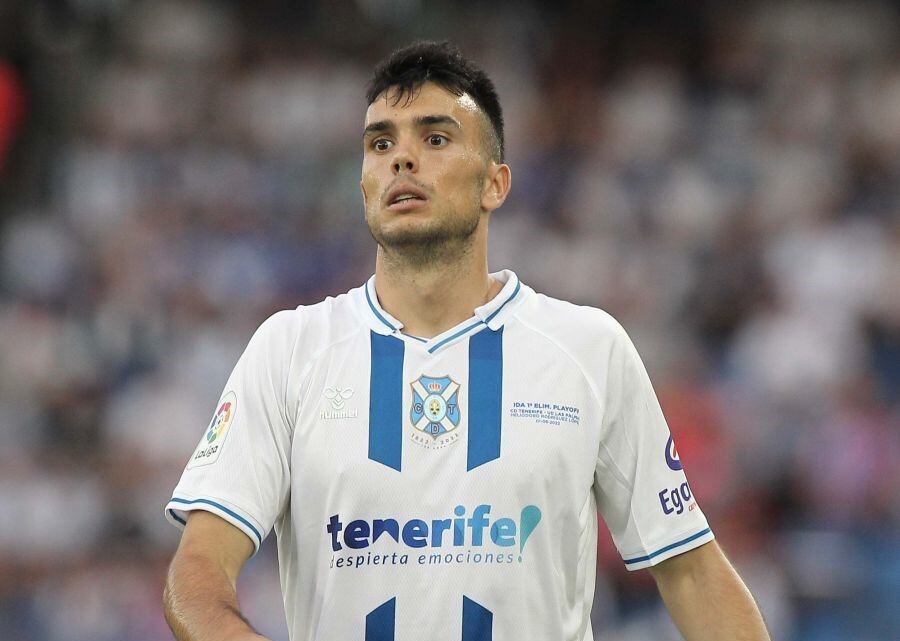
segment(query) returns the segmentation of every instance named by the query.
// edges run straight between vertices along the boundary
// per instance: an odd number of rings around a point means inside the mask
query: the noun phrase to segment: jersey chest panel
[[[476,396],[485,390],[474,389],[467,341],[461,341],[433,355],[411,343],[404,344],[402,374],[391,381],[377,380],[366,337],[362,336],[319,359],[308,376],[307,391],[295,428],[292,449],[292,474],[297,485],[324,496],[341,489],[351,490],[361,505],[390,507],[409,498],[422,505],[443,505],[479,489],[517,501],[528,500],[552,487],[562,492],[584,495],[592,483],[603,411],[577,366],[554,351],[516,343],[507,331],[502,358],[502,376],[497,389],[499,455],[473,467],[470,439],[485,426],[477,422]],[[395,390],[401,402],[390,418],[400,436],[396,445],[399,470],[372,457],[373,406],[382,401],[377,395]]]

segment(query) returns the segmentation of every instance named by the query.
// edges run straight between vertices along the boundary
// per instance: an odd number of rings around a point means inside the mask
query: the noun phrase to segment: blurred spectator
[[[0,58],[0,173],[4,169],[9,149],[25,116],[25,109],[26,103],[24,89],[14,68],[9,62]]]
[[[724,547],[754,592],[776,639],[896,641],[900,584],[900,137],[900,56],[897,6],[887,1],[680,6],[663,3],[458,3],[451,12],[434,3],[239,3],[168,1],[13,3],[0,10],[0,37],[8,39],[16,64],[0,56],[0,168],[7,183],[0,240],[0,574],[0,637],[13,640],[158,639],[168,636],[160,605],[164,572],[178,538],[161,511],[233,365],[259,322],[277,309],[313,302],[361,283],[372,271],[373,244],[364,223],[358,186],[363,95],[373,61],[419,34],[455,39],[496,78],[505,110],[514,190],[492,222],[492,266],[514,268],[524,281],[551,295],[605,308],[625,325],[645,359],[698,499]],[[648,573],[627,573],[605,533],[601,538],[593,623],[599,639],[678,639]],[[269,637],[286,640],[273,548],[269,541],[242,574],[240,594],[249,618]]]

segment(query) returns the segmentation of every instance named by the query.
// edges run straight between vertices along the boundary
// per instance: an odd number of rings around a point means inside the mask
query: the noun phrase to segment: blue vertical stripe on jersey
[[[469,408],[468,431],[467,471],[471,471],[481,465],[500,457],[501,435],[503,356],[502,351],[503,326],[495,331],[487,328],[469,338]]]
[[[401,470],[402,443],[402,410],[404,342],[392,336],[385,336],[371,331],[371,359],[369,425],[369,458],[399,471]]]
[[[395,637],[395,619],[396,597],[394,597],[371,612],[366,616],[365,629],[365,641],[394,641]]]
[[[492,619],[493,615],[491,611],[465,596],[463,597],[462,632],[462,641],[492,641]]]

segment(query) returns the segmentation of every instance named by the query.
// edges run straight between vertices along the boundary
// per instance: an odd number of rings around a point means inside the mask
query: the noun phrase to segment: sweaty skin
[[[364,127],[379,126],[364,133],[361,185],[367,222],[378,245],[376,260],[376,285],[378,298],[383,308],[404,324],[404,331],[425,338],[432,337],[471,317],[474,309],[491,299],[503,287],[489,279],[487,261],[488,215],[505,201],[511,182],[509,167],[492,159],[486,142],[488,121],[469,95],[457,96],[435,84],[426,83],[411,96],[398,97],[392,90],[377,98],[367,110]],[[392,187],[412,186],[421,190],[426,198],[405,211],[392,210],[387,197]]]

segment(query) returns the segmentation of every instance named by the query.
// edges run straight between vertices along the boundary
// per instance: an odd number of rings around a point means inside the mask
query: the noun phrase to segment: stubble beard
[[[377,217],[368,218],[368,223],[371,235],[381,249],[387,259],[396,264],[411,268],[420,268],[452,264],[464,256],[469,252],[482,215],[479,205],[463,216],[459,216],[452,212],[445,212],[423,226],[399,225],[397,229],[385,229]]]

